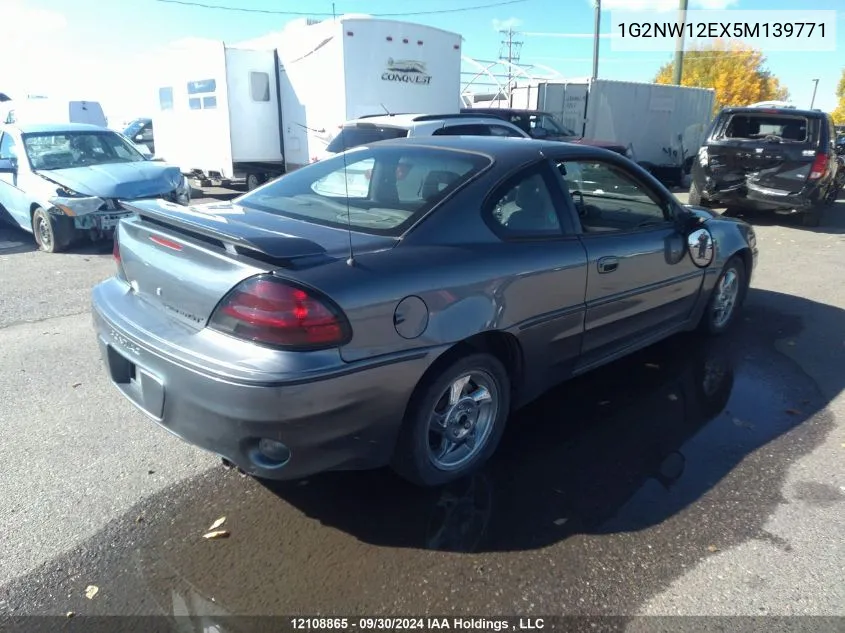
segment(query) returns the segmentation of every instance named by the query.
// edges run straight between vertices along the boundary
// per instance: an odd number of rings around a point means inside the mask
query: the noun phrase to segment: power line
[[[154,0],[158,2],[207,9],[250,13],[293,16],[334,17],[335,13],[285,11],[251,8],[209,4],[184,0]],[[415,16],[455,13],[499,7],[527,2],[529,0],[504,0],[498,2],[459,8],[413,12],[393,13],[378,13],[368,14],[374,17],[392,17]]]

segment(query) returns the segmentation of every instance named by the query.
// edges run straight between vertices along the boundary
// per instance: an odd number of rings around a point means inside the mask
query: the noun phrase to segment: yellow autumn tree
[[[843,68],[841,77],[837,85],[836,94],[838,101],[837,106],[832,113],[832,117],[837,125],[845,125],[845,68]]]
[[[682,71],[682,85],[715,89],[714,113],[723,107],[748,105],[759,101],[778,100],[788,100],[789,92],[765,66],[766,59],[762,52],[739,42],[727,42],[718,40],[708,46],[693,48],[684,52]],[[674,65],[673,61],[661,66],[655,78],[656,83],[671,84],[673,79]]]

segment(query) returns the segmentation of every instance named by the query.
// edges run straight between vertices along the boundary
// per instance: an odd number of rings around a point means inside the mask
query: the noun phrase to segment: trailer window
[[[189,101],[189,108],[192,110],[198,110],[202,108],[202,106],[200,98],[190,98]]]
[[[217,105],[216,97],[214,96],[203,97],[203,109],[215,109]]]
[[[262,72],[250,72],[250,88],[252,100],[258,102],[270,102],[270,79],[269,74]]]
[[[375,234],[395,236],[401,235],[413,222],[491,164],[491,158],[461,151],[416,147],[377,146],[354,150],[344,157],[334,157],[291,172],[284,177],[236,200],[241,206],[317,224]]]
[[[207,80],[192,81],[188,82],[187,87],[188,94],[214,93],[216,90],[216,79],[205,79]]]
[[[159,89],[159,94],[160,108],[162,111],[167,110],[173,110],[173,87],[163,87]]]

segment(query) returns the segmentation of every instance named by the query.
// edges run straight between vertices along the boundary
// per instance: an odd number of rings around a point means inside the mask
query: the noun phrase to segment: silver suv
[[[322,158],[359,146],[389,139],[417,136],[453,135],[470,136],[494,136],[530,138],[529,135],[516,126],[495,116],[470,114],[444,114],[436,115],[414,114],[392,114],[390,115],[370,115],[346,122],[328,145]]]

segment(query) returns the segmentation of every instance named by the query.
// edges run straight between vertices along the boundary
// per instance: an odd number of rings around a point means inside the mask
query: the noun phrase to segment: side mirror
[[[17,172],[17,167],[14,161],[10,159],[0,159],[0,173],[13,174]]]
[[[538,127],[531,130],[531,136],[538,139],[545,138],[548,136],[548,131],[544,128]]]
[[[714,256],[713,239],[711,233],[707,229],[702,227],[693,230],[687,233],[687,243],[690,257],[696,267],[705,268],[712,263]]]

